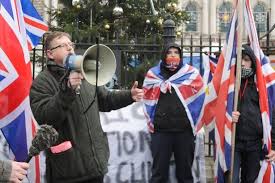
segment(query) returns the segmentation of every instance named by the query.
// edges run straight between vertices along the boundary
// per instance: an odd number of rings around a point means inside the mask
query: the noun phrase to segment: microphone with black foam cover
[[[32,141],[32,144],[30,148],[29,149],[29,153],[27,158],[25,162],[29,163],[28,162],[32,159],[31,158],[37,155],[39,155],[40,152],[45,150],[49,148],[54,145],[57,142],[59,134],[58,133],[52,126],[48,125],[41,125],[36,134],[36,135]]]

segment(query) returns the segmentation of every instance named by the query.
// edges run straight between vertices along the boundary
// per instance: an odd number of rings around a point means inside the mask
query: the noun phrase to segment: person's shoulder
[[[187,70],[189,72],[193,72],[197,74],[200,74],[199,70],[195,67],[188,64],[184,64],[182,65],[180,70]]]
[[[35,78],[32,83],[32,85],[37,85],[45,83],[50,82],[51,78],[52,78],[51,75],[47,69],[46,69],[42,71],[35,77]]]
[[[34,81],[37,80],[43,79],[44,78],[48,78],[50,74],[47,68],[45,69],[38,74],[35,78]]]
[[[160,64],[156,65],[152,67],[149,69],[148,69],[147,73],[150,72],[154,72],[152,73],[159,72],[160,72]]]

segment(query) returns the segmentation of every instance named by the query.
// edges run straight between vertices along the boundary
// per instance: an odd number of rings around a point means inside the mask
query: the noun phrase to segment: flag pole
[[[243,0],[238,0],[237,7],[238,18],[237,37],[237,51],[236,70],[235,88],[234,95],[234,106],[233,111],[237,111],[238,105],[238,99],[241,81],[241,72],[242,52],[242,46],[243,26],[244,22],[243,15],[243,8],[244,8],[243,4]],[[236,127],[236,123],[232,123],[232,127],[231,144],[231,158],[230,177],[230,183],[232,183],[233,177],[234,158],[235,154],[235,139]]]

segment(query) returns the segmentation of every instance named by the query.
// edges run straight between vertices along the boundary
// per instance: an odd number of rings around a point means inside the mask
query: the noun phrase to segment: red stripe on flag
[[[48,30],[48,26],[45,25],[34,21],[24,16],[24,21],[28,24],[42,30],[47,31]]]
[[[267,83],[267,84],[272,82],[275,81],[275,73],[271,73],[273,74],[269,74],[266,78],[265,76],[265,79]]]
[[[202,122],[204,124],[207,126],[210,124],[208,123],[211,123],[214,118],[214,107],[215,109],[216,100],[214,100],[206,104],[204,111],[208,111],[203,113]]]
[[[2,35],[9,35],[7,36],[0,36],[0,44],[3,50],[8,57],[11,61],[17,72],[18,77],[15,81],[10,84],[8,88],[4,89],[0,94],[0,98],[7,100],[0,100],[0,104],[1,108],[0,113],[0,119],[7,115],[9,113],[13,111],[16,107],[20,105],[25,98],[29,95],[29,92],[32,81],[31,70],[31,66],[29,61],[26,65],[24,56],[23,51],[19,42],[13,31],[5,21],[1,15],[0,18],[0,31]],[[14,53],[16,49],[16,54]]]
[[[268,162],[268,164],[267,168],[263,177],[263,183],[270,183],[270,181],[271,167],[270,162]]]
[[[203,83],[199,81],[201,81],[201,77],[199,74],[194,81],[193,79],[193,82],[188,85],[183,85],[179,87],[179,89],[181,93],[184,98],[188,98],[192,96],[202,89],[203,85]]]
[[[210,62],[210,70],[212,74],[215,72],[216,66],[215,64]]]
[[[269,102],[266,102],[267,97],[268,99],[267,94],[266,87],[266,83],[264,79],[263,74],[261,70],[261,66],[258,60],[257,59],[257,64],[256,62],[257,67],[256,71],[257,79],[257,86],[259,90],[260,95],[259,96],[259,102],[262,112],[265,111],[269,113],[268,108],[269,110],[268,103]]]
[[[5,71],[3,72],[8,72],[6,68],[2,63],[3,61],[0,60],[0,70]]]
[[[32,46],[30,42],[29,41],[27,42],[28,46],[28,50],[32,50]]]
[[[216,128],[218,132],[220,137],[224,137],[225,135],[225,115],[226,111],[225,102],[227,99],[227,86],[229,81],[228,80],[221,84],[223,90],[221,90],[218,96],[218,99],[216,103],[216,109],[220,109],[218,111],[220,112],[216,113]],[[220,143],[221,149],[224,149],[224,140],[220,140]]]
[[[212,78],[214,79],[212,80],[214,88],[215,88],[215,91],[219,91],[221,86],[220,84],[222,76],[223,75],[218,73],[223,73],[224,60],[224,56],[222,52],[220,56],[218,63],[219,61],[219,63],[216,69],[214,75],[216,76]],[[216,74],[217,73],[219,74]]]
[[[159,87],[155,87],[155,88],[149,90],[145,88],[143,88],[144,94],[144,99],[149,100],[157,100],[159,97],[160,93],[160,89]]]

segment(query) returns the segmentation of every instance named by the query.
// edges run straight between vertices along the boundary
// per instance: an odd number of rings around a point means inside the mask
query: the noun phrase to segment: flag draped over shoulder
[[[256,29],[252,11],[251,10],[250,1],[246,0],[245,5],[244,15],[245,21],[245,27],[250,41],[250,45],[254,52],[256,57],[256,85],[258,89],[259,93],[259,101],[262,119],[263,125],[263,137],[264,147],[269,153],[271,149],[271,131],[272,127],[271,123],[272,117],[272,110],[275,104],[275,73],[270,64],[268,57],[265,56],[263,52],[260,48]],[[274,170],[274,163],[271,163],[264,160],[261,167],[257,182],[262,183],[275,183]]]
[[[215,125],[216,152],[215,163],[215,180],[220,183],[224,181],[224,173],[230,169],[231,155],[231,140],[233,100],[234,94],[235,69],[237,38],[236,28],[238,23],[237,18],[237,12],[235,9],[233,15],[231,22],[228,34],[227,32],[226,42],[223,48],[212,80],[209,84],[205,102],[204,105],[204,111],[199,126],[205,125],[208,126]],[[274,106],[275,96],[275,76],[267,58],[263,53],[259,45],[257,34],[249,0],[245,0],[244,12],[245,24],[244,30],[247,32],[251,45],[250,45],[254,52],[257,58],[256,86],[257,86],[259,93],[259,102],[262,115],[263,127],[264,134],[263,139],[265,148],[269,151],[271,150],[271,114],[272,106]],[[274,182],[274,171],[273,164],[264,161],[261,167],[258,179],[258,182]]]
[[[29,49],[38,44],[40,38],[47,29],[46,25],[38,14],[30,1],[31,0],[0,0],[0,104],[1,108],[0,113],[0,129],[8,144],[11,151],[10,158],[20,161],[25,161],[27,157],[28,151],[37,128],[37,124],[34,120],[30,106],[29,97],[29,92],[32,81],[30,57],[29,54]],[[29,182],[40,183],[40,176],[39,157],[35,157],[31,162],[31,167],[29,171],[28,178]]]
[[[175,88],[176,93],[185,109],[189,120],[193,129],[194,134],[196,131],[197,123],[200,115],[203,103],[205,97],[204,88],[203,82],[198,70],[187,64],[184,64],[180,70],[176,74],[172,75],[169,79],[165,80],[160,74],[160,63],[159,65],[149,70],[145,77],[143,86],[144,92],[144,100],[145,114],[148,120],[148,126],[150,131],[153,132],[154,130],[154,117],[156,109],[160,94],[160,92],[166,93],[171,91],[171,87]]]

